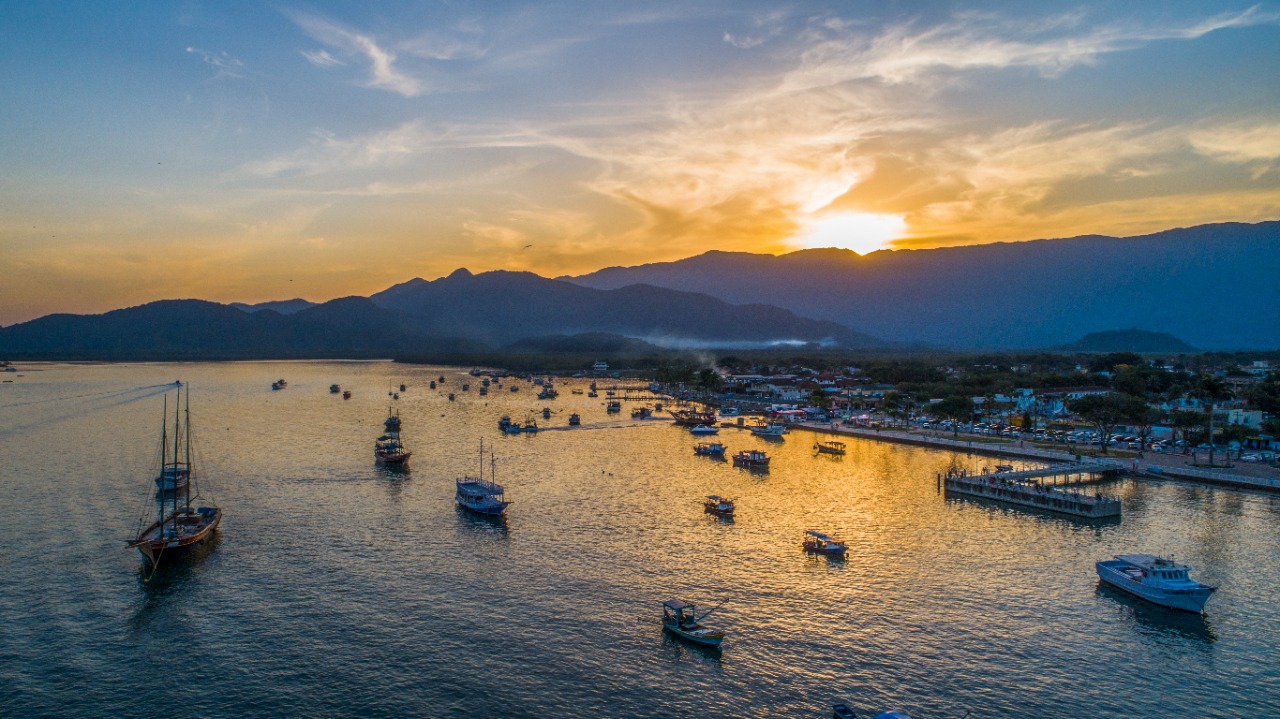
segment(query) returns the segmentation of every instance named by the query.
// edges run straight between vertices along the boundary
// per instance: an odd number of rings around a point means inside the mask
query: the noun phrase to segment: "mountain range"
[[[584,276],[550,279],[526,272],[497,271],[473,274],[463,268],[436,280],[413,279],[367,297],[348,297],[317,304],[301,299],[229,306],[200,300],[165,300],[97,315],[52,315],[0,329],[0,357],[80,359],[361,357],[486,352],[505,349],[523,352],[639,352],[650,346],[668,349],[752,349],[807,345],[861,350],[921,347],[979,349],[1047,347],[1064,351],[1191,351],[1192,345],[1212,349],[1280,348],[1280,222],[1208,225],[1125,239],[1096,236],[914,251],[880,251],[863,256],[839,249],[806,250],[779,256],[714,251],[674,262],[604,269]]]
[[[793,344],[813,344],[850,348],[880,348],[888,345],[833,322],[805,319],[783,309],[762,305],[731,305],[707,295],[639,285],[613,290],[598,290],[522,272],[489,272],[476,275],[462,269],[434,281],[415,279],[368,297],[347,297],[313,306],[303,300],[235,306],[197,300],[165,300],[97,315],[51,315],[0,329],[0,357],[79,359],[206,359],[340,357],[358,358],[437,353],[483,353],[509,346],[521,352],[590,351],[636,351],[647,346],[685,349],[707,347],[757,348]]]
[[[1280,222],[1214,224],[1127,238],[1093,236],[920,250],[877,251],[864,256],[842,249],[803,250],[779,256],[715,251],[677,261],[607,269],[563,280],[604,290],[640,283],[679,290],[703,292],[732,303],[767,303],[804,316],[834,321],[889,341],[973,349],[1032,348],[1062,345],[1089,333],[1127,327],[1175,334],[1196,347],[1218,349],[1280,348]]]

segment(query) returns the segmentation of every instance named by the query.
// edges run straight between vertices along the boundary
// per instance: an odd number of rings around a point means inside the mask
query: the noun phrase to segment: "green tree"
[[[970,420],[973,412],[973,404],[970,397],[961,395],[950,395],[941,401],[930,406],[928,410],[936,416],[950,419],[953,423],[953,434],[958,435],[959,422]]]
[[[1125,419],[1134,426],[1140,441],[1140,453],[1146,450],[1153,426],[1162,418],[1162,412],[1148,404],[1143,398],[1128,396],[1125,402]]]
[[[1113,394],[1089,395],[1068,403],[1068,409],[1077,414],[1095,427],[1099,435],[1100,448],[1103,454],[1107,453],[1113,431],[1126,417],[1127,401],[1122,395]]]
[[[709,392],[718,392],[723,386],[723,379],[718,372],[711,368],[702,368],[698,374],[698,385],[703,389]]]
[[[1171,413],[1171,420],[1175,430],[1180,430],[1181,434],[1181,440],[1189,442],[1189,434],[1191,430],[1201,427],[1203,423],[1203,417],[1200,413],[1185,411],[1176,411]]]

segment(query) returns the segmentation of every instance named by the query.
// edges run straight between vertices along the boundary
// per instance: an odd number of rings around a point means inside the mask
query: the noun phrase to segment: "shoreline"
[[[1033,447],[989,443],[924,436],[893,430],[873,430],[826,423],[798,422],[788,426],[795,428],[887,442],[970,453],[1000,458],[1024,459],[1054,463],[1069,462],[1102,462],[1099,457]],[[1141,459],[1120,460],[1127,465],[1124,475],[1142,479],[1175,479],[1245,489],[1251,489],[1280,493],[1280,478],[1255,477],[1233,472],[1206,471],[1187,467],[1152,465],[1143,466]],[[1106,461],[1116,462],[1117,458],[1106,458]]]

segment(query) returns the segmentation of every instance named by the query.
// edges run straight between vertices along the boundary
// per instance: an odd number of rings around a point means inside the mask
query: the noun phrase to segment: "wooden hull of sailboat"
[[[690,631],[672,624],[664,623],[664,629],[675,636],[695,644],[712,647],[719,647],[723,641],[725,636],[722,632],[708,630],[700,626]]]
[[[375,459],[377,463],[388,465],[403,465],[408,462],[411,456],[412,452],[402,452],[400,453],[389,453],[387,454],[375,453]]]
[[[155,522],[142,531],[130,545],[136,547],[143,556],[154,566],[183,556],[191,550],[206,543],[213,537],[222,517],[222,511],[218,508],[202,508],[196,514],[179,516],[177,536],[167,536],[163,529],[173,525],[172,513],[162,521]]]

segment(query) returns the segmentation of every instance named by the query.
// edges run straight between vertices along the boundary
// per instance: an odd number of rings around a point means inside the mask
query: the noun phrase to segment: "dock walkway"
[[[974,475],[962,473],[949,473],[942,479],[947,492],[972,496],[1094,519],[1121,516],[1121,501],[1117,498],[1048,486],[1031,480],[1038,478],[1076,474],[1081,472],[1081,466],[1064,466],[1020,472],[1003,472]],[[1094,464],[1089,471],[1120,471],[1119,466],[1102,468]]]
[[[1092,458],[1064,451],[1011,443],[975,441],[971,438],[955,439],[889,429],[880,430],[812,422],[790,424],[790,426],[820,432],[859,437],[876,440],[959,451],[996,457],[1029,459],[1050,462],[1090,462]],[[1142,460],[1126,460],[1125,473],[1138,477],[1176,479],[1243,488],[1280,492],[1280,478],[1250,475],[1240,472],[1210,471],[1168,463],[1166,458],[1156,465],[1157,457],[1150,455]],[[1098,458],[1099,463],[1117,463],[1117,460]]]

